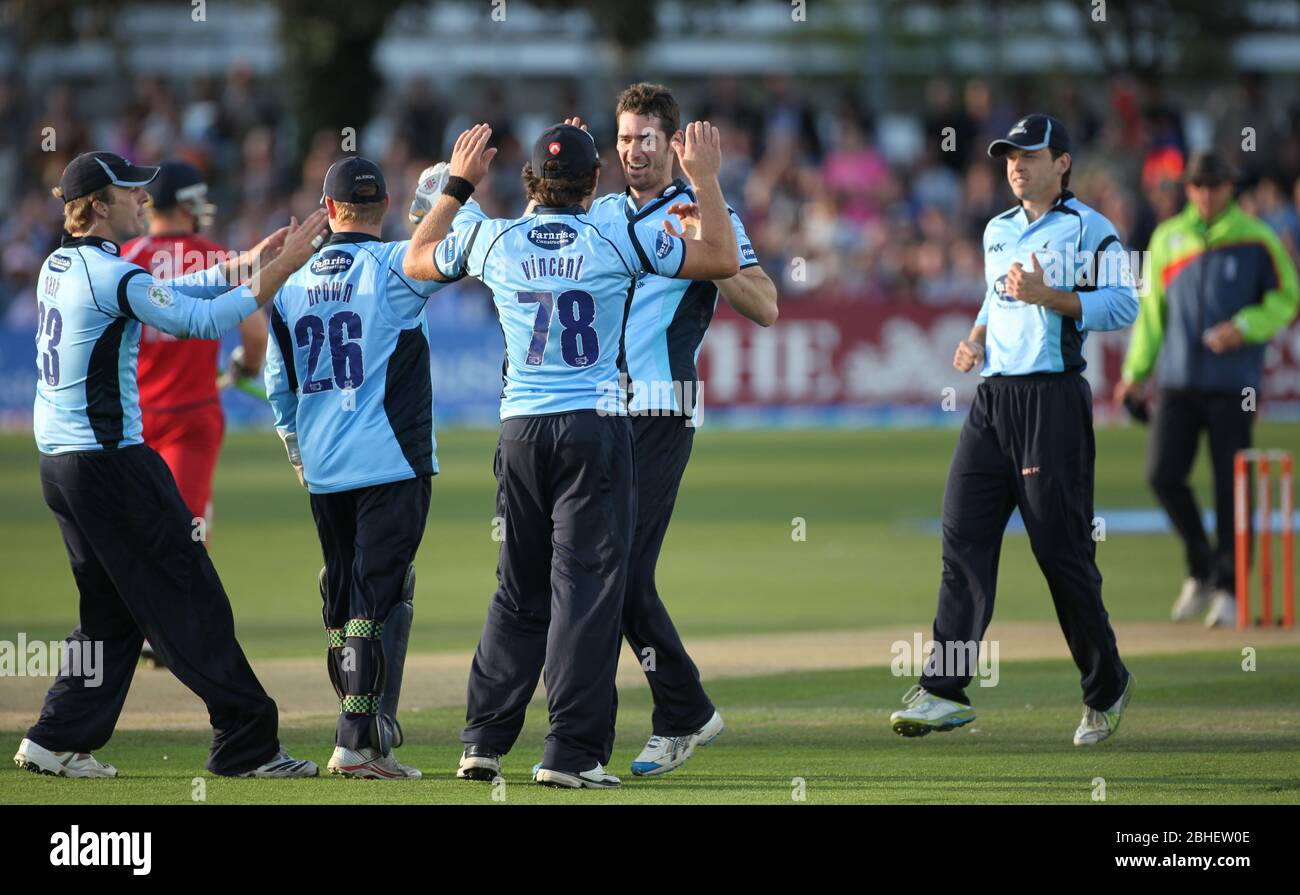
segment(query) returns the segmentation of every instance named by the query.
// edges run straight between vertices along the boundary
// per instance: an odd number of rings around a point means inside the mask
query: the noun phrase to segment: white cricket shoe
[[[558,788],[615,788],[621,786],[621,781],[618,777],[606,772],[601,764],[597,763],[591,770],[577,773],[553,770],[541,767],[540,763],[533,769],[533,780],[540,784]]]
[[[1214,595],[1213,587],[1208,583],[1189,576],[1185,581],[1181,591],[1171,611],[1171,619],[1176,622],[1185,621],[1201,615],[1208,607]]]
[[[1214,595],[1209,611],[1205,618],[1204,623],[1207,628],[1213,628],[1219,626],[1235,626],[1237,619],[1237,603],[1233,594],[1225,590],[1217,590]]]
[[[319,775],[319,768],[313,761],[295,759],[287,753],[284,749],[280,749],[276,756],[266,763],[252,770],[236,775],[245,778],[261,778],[266,779],[315,777]]]
[[[398,761],[393,754],[383,755],[373,748],[354,750],[337,745],[327,765],[329,774],[358,779],[420,779],[423,772],[413,767],[407,766]]]
[[[643,750],[631,764],[632,773],[637,776],[656,776],[670,772],[685,763],[692,755],[696,746],[707,746],[724,731],[724,723],[719,713],[715,711],[710,719],[699,729],[689,734],[673,737],[652,735]]]
[[[1082,718],[1074,736],[1073,742],[1077,746],[1084,746],[1096,744],[1108,738],[1118,730],[1124,712],[1133,692],[1134,678],[1130,673],[1124,689],[1118,700],[1104,712],[1093,709],[1085,705]]]
[[[53,752],[28,739],[24,738],[21,742],[18,750],[14,757],[14,762],[18,767],[39,774],[72,778],[113,778],[117,776],[117,768],[100,762],[89,753],[67,752]]]
[[[893,732],[905,737],[917,737],[926,735],[932,731],[949,731],[974,721],[976,716],[971,706],[937,696],[915,684],[902,698],[907,708],[893,712],[890,719]]]

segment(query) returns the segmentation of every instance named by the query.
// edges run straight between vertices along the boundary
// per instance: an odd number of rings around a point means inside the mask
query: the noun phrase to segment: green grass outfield
[[[978,729],[905,742],[889,732],[886,721],[904,687],[886,671],[812,672],[711,682],[709,690],[728,718],[729,732],[679,774],[614,793],[582,793],[581,800],[789,801],[793,776],[808,780],[808,801],[1089,801],[1093,777],[1106,777],[1109,801],[1300,801],[1300,648],[1281,646],[1261,651],[1259,671],[1243,673],[1236,653],[1136,658],[1130,663],[1139,677],[1132,718],[1113,745],[1085,753],[1069,744],[1079,713],[1077,672],[1067,663],[1003,663],[1001,685],[978,693]],[[659,570],[659,588],[686,638],[909,625],[925,631],[932,617],[940,567],[938,537],[925,523],[937,518],[956,429],[745,433],[706,428],[699,435]],[[231,596],[241,642],[254,660],[321,656],[322,636],[315,578],[321,559],[307,503],[273,434],[243,433],[228,437],[217,479],[212,555]],[[494,584],[496,544],[492,539],[492,431],[439,432],[440,475],[421,552],[413,652],[473,649]],[[5,561],[0,583],[0,638],[59,639],[75,622],[76,595],[55,522],[41,500],[35,450],[29,436],[0,436],[0,536]],[[90,789],[79,782],[36,780],[8,769],[0,773],[0,802],[55,800],[187,801],[191,776],[201,771],[206,735],[181,731],[119,732],[103,754],[131,776]],[[1118,623],[1163,621],[1182,579],[1181,552],[1171,535],[1111,535],[1098,547],[1108,609]],[[303,784],[209,779],[208,801],[387,799],[438,801],[488,798],[437,778],[402,788],[327,780]],[[1153,508],[1143,477],[1146,431],[1129,427],[1099,430],[1096,504],[1099,510]],[[1051,603],[1024,536],[1008,535],[1001,567],[997,620],[1053,622]],[[404,717],[410,743],[403,756],[438,777],[454,764],[460,710],[439,709]],[[524,739],[507,769],[509,801],[574,798],[521,785],[540,745],[542,705],[535,705]],[[615,770],[625,769],[648,729],[648,694],[637,689],[624,694]],[[285,729],[285,744],[323,761],[330,738],[323,718],[319,727]],[[1300,452],[1300,425],[1261,424],[1256,443]],[[790,538],[796,516],[806,524],[807,540]],[[1199,489],[1208,494],[1204,460],[1195,471]],[[0,744],[16,742],[17,731],[0,731]]]
[[[1300,798],[1300,722],[1295,711],[1300,647],[1260,651],[1258,671],[1244,673],[1233,653],[1138,658],[1129,663],[1138,683],[1129,714],[1111,742],[1083,750],[1070,743],[1079,712],[1076,670],[1067,662],[1004,663],[1001,685],[974,694],[979,718],[967,728],[917,739],[900,739],[888,727],[888,714],[898,703],[900,685],[883,670],[806,673],[713,682],[710,693],[725,712],[729,728],[715,743],[699,751],[683,769],[654,780],[633,779],[626,768],[640,747],[649,708],[648,690],[627,691],[621,701],[622,729],[611,766],[625,781],[619,791],[557,791],[527,781],[544,737],[545,706],[535,702],[519,745],[505,760],[504,787],[496,792],[508,803],[735,803],[792,804],[801,778],[806,803],[1091,803],[1103,778],[1106,803],[1296,803]],[[462,710],[445,709],[405,715],[407,742],[400,755],[427,774],[421,781],[356,781],[327,777],[314,780],[263,781],[216,778],[202,771],[208,735],[200,731],[122,732],[99,754],[124,774],[116,780],[63,780],[36,776],[9,766],[0,771],[0,803],[187,803],[193,801],[195,776],[204,778],[206,803],[492,803],[491,785],[454,780]],[[332,744],[332,724],[282,730],[285,747],[323,765]],[[0,733],[7,746],[19,733]]]

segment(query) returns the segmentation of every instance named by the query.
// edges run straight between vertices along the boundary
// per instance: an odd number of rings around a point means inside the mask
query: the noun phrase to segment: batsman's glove
[[[242,345],[233,348],[230,355],[226,369],[218,378],[218,388],[225,388],[256,377],[259,371],[246,363],[244,350]]]
[[[283,429],[276,429],[277,433],[281,438],[285,446],[289,460],[295,471],[300,484],[306,488],[306,484],[301,459],[297,434]]]
[[[448,162],[440,162],[425,169],[420,175],[416,190],[408,212],[408,221],[417,226],[432,207],[445,186],[450,175],[450,166]]]

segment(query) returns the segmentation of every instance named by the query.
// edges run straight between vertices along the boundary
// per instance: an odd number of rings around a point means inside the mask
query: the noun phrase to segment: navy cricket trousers
[[[341,635],[343,646],[330,646],[328,661],[340,687],[350,695],[377,696],[387,688],[398,693],[404,671],[405,647],[415,607],[404,602],[403,583],[424,535],[431,498],[432,476],[422,474],[413,478],[338,492],[310,495],[310,503],[325,563],[322,616],[326,631]],[[354,750],[374,746],[371,729],[374,713],[341,711],[336,724],[336,744]],[[350,620],[380,621],[386,631],[394,625],[403,629],[396,644],[393,630],[378,639],[345,631]],[[341,655],[350,648],[355,661],[346,666]],[[405,618],[391,615],[395,610],[406,613]]]
[[[1243,409],[1241,394],[1164,389],[1159,393],[1153,418],[1147,470],[1148,481],[1184,545],[1189,575],[1230,593],[1235,592],[1234,460],[1237,451],[1251,447],[1254,412]],[[1216,543],[1212,549],[1205,531],[1199,507],[1189,482],[1202,431],[1207,432],[1213,482],[1216,519]],[[1248,513],[1248,525],[1254,523]]]
[[[214,732],[207,767],[213,773],[231,775],[250,770],[272,759],[279,751],[277,708],[254,674],[237,642],[230,603],[204,545],[193,537],[193,520],[164,461],[149,446],[137,445],[116,450],[41,455],[40,470],[45,501],[58,521],[80,596],[79,623],[67,640],[103,643],[103,670],[97,686],[84,676],[59,676],[48,691],[38,720],[26,737],[52,751],[92,752],[108,743],[121,711],[146,637],[169,671],[205,702]]]
[[[627,417],[599,416],[594,410],[515,418],[503,421],[494,462],[497,481],[497,512],[504,524],[497,574],[498,583],[471,669],[468,687],[467,724],[460,738],[467,744],[478,743],[505,754],[513,747],[544,667],[550,723],[541,763],[548,769],[581,773],[602,761],[613,703],[628,556],[631,544],[636,495],[632,437]]]
[[[716,711],[701,683],[698,669],[688,654],[656,587],[655,571],[693,443],[694,429],[685,417],[640,415],[631,417],[637,472],[637,522],[629,562],[623,613],[623,636],[644,672],[653,696],[652,733],[666,737],[686,735],[700,729]],[[614,746],[617,697],[616,693],[604,761],[608,761]]]
[[[1084,703],[1097,710],[1107,710],[1119,697],[1128,678],[1101,597],[1102,578],[1095,561],[1093,497],[1095,452],[1091,388],[1079,373],[989,377],[979,387],[956,447],[946,487],[943,510],[943,568],[933,638],[946,655],[963,655],[959,648],[948,652],[947,644],[981,642],[992,617],[1000,551],[1004,532],[1013,510],[1020,509],[1035,557],[1046,579],[1059,622],[1081,677]],[[920,685],[938,696],[966,703],[972,668],[935,668],[935,675],[922,675]]]

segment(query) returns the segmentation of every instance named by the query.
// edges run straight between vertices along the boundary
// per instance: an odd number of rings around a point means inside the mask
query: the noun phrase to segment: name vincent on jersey
[[[538,255],[534,254],[519,260],[524,277],[530,280],[548,277],[559,277],[577,281],[581,279],[582,268],[585,261],[585,255],[570,256]]]

